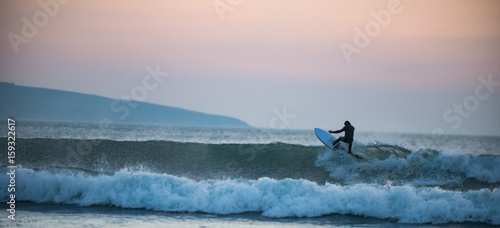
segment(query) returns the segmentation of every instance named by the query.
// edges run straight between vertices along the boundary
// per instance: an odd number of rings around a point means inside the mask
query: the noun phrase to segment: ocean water
[[[111,125],[33,122],[16,122],[16,166],[15,173],[16,221],[9,219],[8,204],[4,203],[4,208],[0,214],[1,227],[187,227],[340,227],[351,226],[374,227],[487,227],[500,225],[500,137],[482,136],[438,136],[419,134],[397,134],[356,132],[353,151],[364,159],[358,160],[343,152],[329,150],[316,139],[313,130],[235,129],[129,125]],[[0,198],[3,203],[9,201],[10,175],[0,175]],[[0,170],[6,174],[10,171],[6,152]],[[3,130],[0,142],[7,149],[7,130]]]

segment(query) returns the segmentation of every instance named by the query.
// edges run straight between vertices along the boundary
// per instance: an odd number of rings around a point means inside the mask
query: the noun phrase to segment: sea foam
[[[261,178],[257,180],[235,179],[218,180],[214,179],[198,181],[166,174],[153,173],[145,171],[133,172],[124,170],[108,175],[61,169],[39,170],[21,168],[16,170],[16,200],[41,203],[70,204],[80,206],[114,206],[122,208],[134,208],[170,212],[201,212],[217,214],[229,214],[249,212],[261,212],[264,216],[276,218],[285,217],[314,217],[334,213],[367,216],[385,219],[393,219],[403,223],[483,222],[496,225],[500,224],[500,188],[463,191],[455,191],[445,190],[438,187],[416,187],[408,185],[397,186],[373,184],[364,184],[342,185],[326,183],[322,185],[303,179],[281,179]],[[8,185],[8,179],[4,174],[0,180],[2,188]],[[2,200],[8,199],[8,191],[1,189],[0,196]]]
[[[476,155],[456,153],[449,152],[445,153],[429,149],[421,149],[417,151],[401,153],[403,149],[399,149],[394,152],[395,149],[389,150],[392,153],[387,153],[388,150],[383,146],[376,146],[375,149],[384,148],[383,150],[373,153],[371,148],[365,147],[358,147],[358,152],[364,159],[358,160],[353,158],[344,152],[340,151],[325,150],[325,152],[318,154],[315,163],[316,166],[321,167],[328,171],[333,179],[349,184],[360,183],[372,183],[383,184],[388,180],[401,185],[406,184],[410,184],[414,186],[447,186],[457,189],[464,189],[464,183],[473,181],[475,186],[468,186],[468,188],[481,188],[489,186],[494,186],[500,183],[500,156],[492,155]]]

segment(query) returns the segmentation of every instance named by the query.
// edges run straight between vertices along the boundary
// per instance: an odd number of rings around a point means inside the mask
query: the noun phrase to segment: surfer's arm
[[[339,133],[344,131],[344,128],[342,128],[342,129],[334,131],[331,131],[330,129],[329,133]]]

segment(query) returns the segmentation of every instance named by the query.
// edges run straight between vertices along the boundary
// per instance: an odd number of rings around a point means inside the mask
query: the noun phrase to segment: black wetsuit
[[[338,143],[340,141],[342,141],[349,144],[348,152],[351,153],[352,144],[353,142],[354,132],[355,128],[351,125],[345,125],[344,128],[341,129],[340,132],[344,131],[345,132],[344,137],[340,137],[332,144],[334,145]]]
[[[355,128],[351,125],[347,125],[342,129],[345,133],[345,134],[342,141],[347,143],[351,143],[353,142],[354,132]]]

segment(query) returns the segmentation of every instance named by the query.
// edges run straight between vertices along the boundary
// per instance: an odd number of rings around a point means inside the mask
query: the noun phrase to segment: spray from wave
[[[195,180],[238,178],[254,180],[264,177],[276,179],[306,179],[322,185],[326,182],[342,184],[356,184],[360,183],[377,184],[385,184],[388,180],[394,185],[410,184],[414,186],[430,187],[437,186],[452,190],[469,190],[485,188],[493,189],[500,186],[500,155],[477,155],[436,151],[431,149],[423,149],[412,151],[399,146],[379,144],[363,145],[355,145],[356,152],[364,159],[356,160],[342,151],[334,151],[321,147],[280,143],[258,144],[219,144],[185,143],[166,141],[126,141],[63,139],[19,139],[19,149],[18,162],[27,168],[44,169],[51,167],[87,170],[99,173],[111,174],[126,168],[143,167],[154,173],[162,173],[189,178]]]
[[[346,184],[365,183],[370,183],[383,184],[389,181],[393,184],[399,185],[410,184],[416,186],[440,186],[448,189],[463,190],[498,187],[500,183],[500,156],[490,155],[476,155],[452,153],[444,153],[430,149],[421,149],[415,152],[393,145],[376,145],[358,145],[357,151],[364,159],[360,160],[356,160],[342,152],[327,150],[323,153],[318,154],[315,165],[323,168],[329,172],[331,177],[336,181]]]

